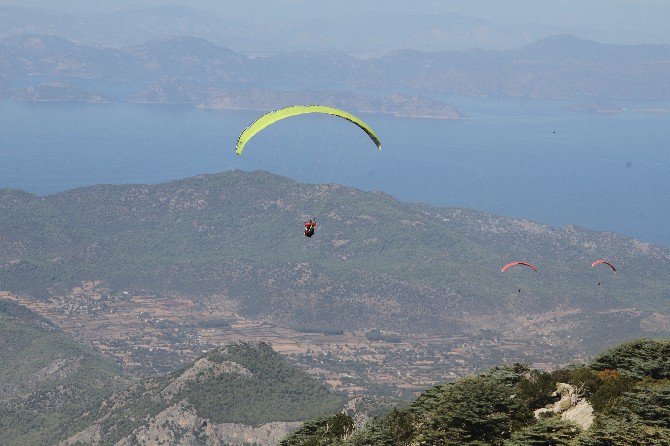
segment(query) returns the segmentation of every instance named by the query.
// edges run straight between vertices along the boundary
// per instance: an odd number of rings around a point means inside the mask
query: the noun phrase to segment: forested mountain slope
[[[171,444],[182,438],[187,440],[231,444],[253,443],[274,444],[304,420],[338,411],[344,404],[343,396],[335,394],[317,380],[284,360],[266,344],[238,343],[214,349],[172,374],[141,380],[124,375],[117,364],[78,342],[43,318],[11,301],[0,299],[0,444],[9,445],[94,444],[146,444],[158,437]]]
[[[388,415],[370,420],[363,426],[357,426],[353,418],[343,413],[310,421],[282,441],[281,446],[333,445],[344,446],[430,445],[573,446],[645,446],[670,444],[670,340],[640,340],[621,345],[596,357],[589,365],[577,366],[545,373],[520,365],[497,367],[482,375],[468,377],[453,383],[443,384],[428,389],[409,405],[392,410]]]
[[[317,414],[324,415],[340,409],[344,402],[342,397],[332,394],[323,384],[287,363],[266,344],[239,343],[213,350],[180,370],[166,376],[145,380],[110,396],[103,404],[105,408],[97,419],[84,429],[69,438],[68,443],[137,445],[142,444],[241,444],[276,444],[279,438],[297,427],[299,422]]]
[[[574,306],[588,313],[616,308],[634,308],[668,314],[670,287],[670,251],[615,234],[590,231],[574,227],[552,228],[546,225],[464,209],[442,208],[403,203],[383,193],[365,192],[336,185],[307,186],[264,172],[235,171],[154,185],[94,186],[43,197],[7,190],[0,192],[0,289],[25,294],[37,299],[68,290],[86,280],[101,281],[112,290],[145,290],[158,293],[181,293],[193,296],[224,296],[239,302],[241,315],[267,317],[291,326],[320,325],[336,329],[354,329],[371,326],[417,331],[444,330],[445,322],[462,317],[464,313],[490,314],[520,313]],[[318,209],[320,227],[313,239],[306,239],[301,232],[302,221]],[[502,274],[499,267],[511,260],[531,260],[540,270],[514,269]],[[604,256],[620,267],[616,275],[608,269],[593,269],[590,262]]]
[[[86,425],[102,412],[101,402],[116,389],[121,389],[130,383],[123,377],[117,364],[76,341],[43,318],[12,302],[0,299],[0,417],[0,429],[3,445],[18,445],[45,444]]]

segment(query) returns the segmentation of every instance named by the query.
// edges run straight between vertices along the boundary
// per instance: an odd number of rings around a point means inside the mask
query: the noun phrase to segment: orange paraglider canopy
[[[608,266],[615,272],[617,271],[615,266],[611,263],[606,260],[602,259],[598,259],[600,260],[597,260],[592,263],[592,267],[599,266],[597,265],[603,264]]]
[[[513,262],[509,263],[504,266],[503,267],[501,271],[504,272],[508,269],[515,266],[525,266],[530,268],[537,272],[538,270],[535,266],[527,262],[526,262],[516,261],[518,262]]]

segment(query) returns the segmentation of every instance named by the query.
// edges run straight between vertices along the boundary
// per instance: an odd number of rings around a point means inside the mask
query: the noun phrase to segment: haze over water
[[[398,118],[381,115],[363,115],[384,141],[383,151],[378,154],[366,136],[342,120],[312,115],[288,120],[258,135],[241,158],[233,154],[237,136],[261,111],[209,111],[176,106],[148,106],[128,104],[89,105],[85,104],[0,102],[0,187],[18,188],[42,195],[99,183],[154,183],[237,168],[247,170],[262,169],[308,182],[334,182],[366,189],[378,189],[402,199],[446,206],[463,206],[515,217],[524,217],[555,226],[573,224],[593,229],[614,231],[642,240],[670,246],[670,153],[667,142],[670,136],[670,113],[646,113],[630,112],[602,115],[561,110],[567,104],[550,102],[490,101],[457,100],[454,104],[471,119],[456,121]],[[629,105],[629,109],[650,107]]]

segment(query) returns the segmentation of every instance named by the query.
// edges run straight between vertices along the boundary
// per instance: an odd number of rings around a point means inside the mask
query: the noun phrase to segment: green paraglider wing
[[[316,105],[307,105],[305,106],[292,106],[276,110],[268,113],[260,117],[242,132],[238,139],[236,149],[237,155],[241,155],[247,142],[255,135],[262,130],[280,120],[293,116],[311,113],[317,113],[328,114],[342,118],[353,123],[366,132],[376,145],[379,150],[381,150],[381,142],[378,137],[370,127],[364,122],[355,116],[342,110],[337,109],[332,107]]]

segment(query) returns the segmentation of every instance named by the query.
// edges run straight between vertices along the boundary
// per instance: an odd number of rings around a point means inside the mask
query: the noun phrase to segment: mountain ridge
[[[242,339],[270,341],[284,355],[337,390],[353,395],[363,390],[379,395],[401,397],[444,376],[463,376],[502,361],[525,361],[555,367],[586,358],[612,344],[632,337],[663,336],[670,332],[669,299],[670,251],[623,236],[568,227],[556,229],[539,223],[459,208],[442,208],[402,202],[381,192],[367,192],[338,185],[306,185],[266,172],[231,171],[152,185],[110,185],[81,188],[42,197],[6,192],[0,195],[0,290],[56,323],[59,327],[114,357],[130,373],[139,377],[167,372],[218,345]],[[531,260],[540,272],[519,268],[500,273],[500,266],[514,260]],[[302,225],[317,212],[319,227],[311,240],[303,236]],[[618,272],[590,267],[596,258],[606,258],[618,266]]]
[[[294,327],[320,325],[334,329],[356,329],[372,325],[382,329],[401,329],[415,319],[426,330],[444,330],[445,320],[454,323],[465,313],[496,314],[509,306],[530,311],[572,307],[587,311],[636,307],[644,311],[667,312],[667,288],[662,279],[670,274],[670,251],[618,235],[569,227],[554,229],[547,225],[470,210],[402,203],[385,194],[361,191],[336,185],[312,185],[307,189],[290,180],[264,172],[232,171],[155,185],[98,186],[76,189],[26,201],[10,199],[15,193],[0,195],[4,217],[0,221],[0,289],[47,298],[87,280],[102,280],[115,290],[131,289],[199,296],[221,293],[242,304],[242,315],[268,317]],[[306,209],[321,209],[320,227],[314,239],[305,241],[300,230]],[[513,259],[533,260],[542,272],[531,276],[519,271],[501,275],[499,266]],[[607,257],[621,267],[618,275],[604,276],[589,267],[594,258]],[[513,299],[509,294],[519,286],[526,290],[522,299]],[[592,289],[596,275],[603,279],[606,288]],[[309,300],[316,296],[319,307],[310,309]]]
[[[485,373],[429,388],[410,403],[393,409],[388,413],[363,423],[355,423],[355,414],[341,413],[308,421],[299,429],[282,440],[281,446],[297,446],[313,444],[328,446],[379,446],[409,444],[525,446],[540,445],[571,446],[618,446],[667,445],[670,441],[670,425],[668,418],[670,364],[667,359],[670,343],[669,339],[639,339],[618,346],[602,353],[591,362],[549,372],[542,372],[518,363],[494,367]]]
[[[204,11],[193,6],[173,5],[122,8],[106,12],[77,14],[8,5],[0,9],[5,14],[5,22],[0,24],[0,33],[24,32],[30,30],[43,32],[52,31],[79,42],[100,42],[115,47],[130,46],[149,39],[181,34],[195,35],[221,44],[227,44],[253,54],[277,53],[296,48],[309,51],[331,49],[362,54],[380,54],[404,45],[424,50],[461,49],[473,46],[486,48],[506,49],[551,35],[569,33],[594,40],[615,43],[664,41],[659,36],[623,30],[614,31],[540,24],[507,25],[490,20],[451,13],[430,12],[417,10],[412,12],[372,10],[350,6],[346,11],[335,7],[322,15],[312,11],[304,17],[303,11],[296,11],[295,16],[269,26],[264,14],[278,14],[273,7],[258,8],[252,7]]]
[[[0,75],[12,84],[21,83],[37,86],[39,82],[59,81],[85,90],[92,80],[121,83],[136,92],[153,83],[168,81],[184,83],[188,86],[238,90],[261,88],[277,91],[316,90],[339,90],[362,93],[369,91],[421,92],[430,96],[448,93],[460,95],[544,99],[606,98],[667,100],[670,52],[669,45],[618,45],[602,44],[569,36],[550,37],[512,50],[470,50],[439,52],[397,51],[383,56],[364,59],[352,57],[340,52],[306,52],[250,57],[197,38],[177,37],[119,49],[78,45],[59,38],[35,35],[15,36],[0,39],[0,52],[6,61],[0,69]],[[17,56],[17,46],[32,49],[21,57]],[[115,100],[128,100],[116,92]],[[113,92],[100,90],[101,95]]]
[[[193,441],[200,445],[205,441],[229,444],[275,444],[305,419],[339,410],[344,402],[343,396],[332,392],[326,386],[282,358],[266,343],[239,342],[216,347],[175,371],[160,376],[138,379],[125,374],[114,361],[71,337],[53,323],[0,294],[0,371],[3,377],[0,387],[0,429],[3,445],[50,444],[70,445],[85,444],[146,444],[158,437],[166,442]]]

